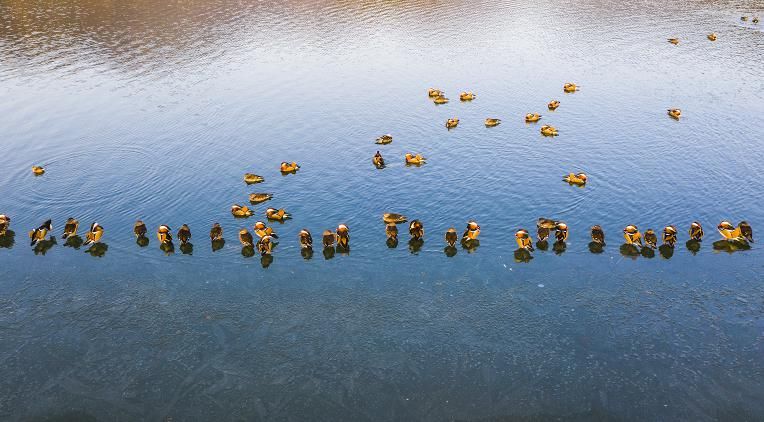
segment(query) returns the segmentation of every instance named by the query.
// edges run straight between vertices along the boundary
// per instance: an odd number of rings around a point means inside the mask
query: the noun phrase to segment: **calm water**
[[[764,420],[764,253],[757,243],[751,250],[726,254],[712,249],[720,219],[748,220],[759,234],[764,228],[761,176],[764,171],[764,25],[740,22],[740,15],[764,15],[760,1],[610,2],[271,2],[213,0],[108,2],[93,0],[0,0],[0,134],[4,157],[0,177],[0,213],[11,215],[15,239],[5,239],[0,250],[0,419],[7,420],[362,420]],[[235,231],[252,225],[267,205],[256,206],[257,217],[236,221],[227,210],[255,191],[274,192],[270,206],[285,207],[295,218],[276,228],[282,239],[269,266],[242,255]],[[104,225],[107,249],[101,258],[59,243],[39,256],[29,247],[26,232],[52,217],[57,235],[69,216]],[[513,232],[543,216],[566,220],[572,231],[565,253],[537,250],[529,263],[515,263]],[[631,258],[620,255],[621,229],[629,223],[659,229],[670,223],[680,227],[680,243],[671,257]],[[302,226],[317,234],[342,222],[351,228],[351,254],[302,259],[295,237]],[[422,249],[411,252],[406,234],[396,249],[386,247],[380,214],[393,211],[423,220],[428,235]],[[484,228],[479,249],[446,257],[441,233],[473,218]],[[160,223],[176,229],[186,222],[195,234],[192,254],[163,254],[152,233]],[[544,138],[521,117],[536,110],[561,131],[558,138]],[[708,236],[697,255],[683,247],[692,220],[703,221]],[[603,225],[609,242],[601,255],[588,252],[588,227]],[[226,228],[227,245],[214,253],[205,235],[216,220]],[[145,220],[152,234],[150,246],[140,248],[130,232],[136,218]],[[591,182],[582,190],[559,181],[569,171],[587,171]],[[452,103],[435,107],[425,95],[430,85],[445,89]],[[430,163],[420,168],[405,168],[402,156],[407,151],[424,153]],[[302,171],[282,177],[276,168],[281,160],[300,162]],[[263,175],[267,182],[248,188],[240,179],[247,170]],[[389,167],[377,172],[369,160],[380,148]],[[377,148],[372,141],[384,132],[394,134],[394,144]],[[568,80],[582,85],[581,92],[566,96],[560,87]],[[476,91],[476,101],[459,103],[460,90]],[[669,106],[683,109],[681,122],[666,117]],[[46,164],[45,176],[32,177],[31,164]],[[500,127],[484,128],[485,117],[503,118]],[[444,121],[457,116],[459,128],[446,132]],[[551,98],[563,102],[555,113],[545,109]],[[665,41],[674,35],[682,40],[677,47]]]

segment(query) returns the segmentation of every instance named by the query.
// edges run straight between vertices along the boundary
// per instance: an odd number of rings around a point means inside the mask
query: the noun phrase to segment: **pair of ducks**
[[[653,249],[657,248],[657,243],[658,241],[656,233],[651,229],[645,230],[644,237],[645,245],[642,242],[642,235],[635,225],[627,225],[623,231],[626,244],[642,247],[645,246]],[[677,235],[678,231],[674,225],[665,226],[662,232],[662,244],[673,248],[677,241]],[[702,227],[700,230],[702,239]]]
[[[28,233],[31,242],[30,246],[34,246],[38,243],[46,240],[49,233],[53,231],[52,220],[46,220],[42,225]],[[87,245],[100,242],[104,232],[104,228],[96,222],[93,222],[86,234],[86,239],[83,245]],[[62,239],[67,239],[76,236],[79,228],[79,221],[73,218],[69,218],[65,225]],[[6,218],[8,226],[11,220],[5,216],[1,216]],[[0,231],[5,232],[1,228]]]
[[[386,224],[385,231],[388,240],[394,242],[398,240],[398,231],[397,224],[401,224],[407,222],[407,217],[401,214],[393,213],[386,213],[381,217]],[[477,241],[480,234],[480,227],[475,221],[471,220],[467,223],[467,226],[462,235],[462,243],[468,244],[471,242]],[[413,241],[422,241],[424,236],[424,228],[423,223],[419,220],[415,219],[410,222],[409,227],[409,233]],[[452,227],[445,232],[445,240],[448,246],[455,247],[458,240],[457,230]]]
[[[436,104],[445,104],[449,102],[449,99],[445,95],[444,91],[434,88],[428,88],[428,95],[432,100]],[[477,95],[472,92],[465,91],[460,93],[459,97],[461,101],[471,101],[475,99]]]
[[[759,23],[759,18],[755,16],[754,16],[752,20],[752,23],[757,24]],[[748,16],[742,16],[740,19],[745,22],[748,21]]]
[[[426,158],[419,154],[405,153],[405,163],[408,165],[421,165],[426,163]],[[372,158],[372,163],[377,169],[381,169],[385,168],[386,164],[384,158],[378,150]]]
[[[282,162],[280,165],[280,170],[283,174],[296,173],[301,167],[295,162],[287,163],[289,162]],[[255,184],[264,182],[264,177],[253,173],[245,173],[244,180],[246,184]]]
[[[667,41],[672,44],[677,46],[680,42],[679,38],[668,38]],[[707,35],[707,39],[711,41],[716,41],[717,39],[717,34],[715,33],[711,33]]]
[[[501,123],[501,119],[497,118],[486,118],[484,121],[484,125],[487,127],[493,127],[497,126]],[[452,129],[457,127],[460,121],[458,118],[451,118],[446,121],[445,125],[447,129]]]
[[[265,211],[265,215],[269,220],[284,221],[290,218],[292,216],[283,209],[267,208]],[[232,215],[237,218],[248,218],[254,214],[253,210],[246,206],[242,206],[238,204],[234,204],[231,208]],[[272,197],[270,194],[251,194],[250,197],[252,200],[252,195],[264,195]],[[258,197],[254,199],[262,199]]]

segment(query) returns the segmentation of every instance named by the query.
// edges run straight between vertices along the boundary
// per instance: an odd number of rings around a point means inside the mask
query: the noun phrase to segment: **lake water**
[[[756,242],[749,251],[714,251],[719,220],[750,221],[756,236],[764,229],[764,203],[761,198],[764,149],[764,24],[740,21],[741,15],[764,17],[764,5],[758,1],[608,2],[589,1],[493,2],[272,2],[212,0],[107,2],[95,0],[0,1],[0,133],[3,161],[0,174],[0,214],[11,215],[15,238],[4,238],[0,250],[0,419],[53,421],[222,420],[764,420],[764,253]],[[82,232],[94,220],[106,228],[100,257],[58,242],[46,251],[31,249],[26,233],[51,217],[58,237],[68,216],[80,219]],[[262,218],[266,206],[285,207],[295,218],[274,226],[282,238],[271,263],[243,255],[235,233]],[[538,216],[566,220],[571,230],[566,251],[537,250],[530,262],[515,262],[514,231],[533,228]],[[657,229],[674,223],[681,231],[673,256],[630,257],[620,254],[623,226]],[[296,236],[301,228],[310,228],[315,239],[341,222],[351,227],[351,252],[326,258],[319,247],[309,261],[301,255]],[[425,245],[411,248],[403,225],[398,248],[387,248],[381,213],[398,212],[425,222]],[[461,231],[470,218],[479,221],[483,231],[478,249],[446,256],[442,237],[449,226]],[[162,223],[176,230],[184,223],[192,227],[194,247],[167,255],[160,249],[153,232]],[[275,194],[250,220],[233,219],[228,208],[256,190]],[[702,221],[707,237],[696,254],[684,247],[691,221]],[[589,252],[589,226],[602,224],[608,239],[602,254]],[[214,221],[224,225],[227,243],[214,253],[206,235]],[[148,224],[151,243],[140,248],[131,232],[138,217]],[[590,182],[582,190],[560,181],[569,171],[586,171]],[[430,86],[444,89],[452,102],[435,107],[425,93]],[[410,151],[429,158],[423,167],[405,167],[402,155]],[[281,176],[279,162],[296,160],[303,167],[296,175]],[[265,183],[247,187],[241,179],[249,171],[265,176]],[[546,122],[560,129],[558,138],[542,138],[538,128]],[[369,161],[379,148],[390,165],[377,171]],[[523,123],[527,112],[544,114],[539,124]],[[377,147],[373,139],[388,132],[394,143]],[[462,90],[477,92],[476,101],[458,102]],[[679,122],[665,115],[670,106],[683,109]],[[29,167],[43,163],[47,174],[34,178]],[[563,94],[562,84],[579,83],[580,92]],[[486,116],[504,119],[499,127],[485,128]],[[449,116],[462,119],[456,130],[444,129]],[[554,98],[563,104],[553,113],[545,105]]]

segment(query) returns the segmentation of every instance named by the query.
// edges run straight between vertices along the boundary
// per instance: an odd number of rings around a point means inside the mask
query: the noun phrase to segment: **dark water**
[[[382,2],[129,1],[0,1],[0,137],[3,151],[0,178],[0,213],[11,215],[15,239],[4,239],[0,249],[0,419],[5,420],[423,420],[764,420],[764,254],[759,246],[732,254],[713,250],[719,220],[748,220],[758,235],[764,226],[761,195],[764,151],[764,36],[761,25],[740,22],[740,16],[764,15],[764,6],[757,1],[693,2]],[[26,232],[52,217],[57,235],[70,215],[106,227],[101,258],[59,242],[40,255],[29,247]],[[235,232],[261,218],[266,205],[286,208],[295,218],[276,228],[282,239],[270,264],[242,256]],[[530,263],[515,263],[513,232],[543,216],[566,220],[572,232],[565,252],[536,251]],[[628,223],[658,229],[670,223],[680,227],[680,243],[671,257],[623,257],[620,231]],[[317,234],[342,222],[351,226],[351,254],[302,259],[295,237],[302,226]],[[389,210],[423,220],[427,234],[421,250],[411,253],[406,234],[396,249],[386,247],[380,215]],[[445,256],[442,233],[475,218],[483,228],[480,248]],[[186,222],[194,233],[192,254],[163,254],[152,233],[160,223],[176,229]],[[257,217],[236,221],[227,210],[255,191],[273,192],[274,200],[255,207]],[[685,248],[687,226],[695,219],[704,223],[708,237],[696,255]],[[521,116],[536,111],[561,131],[558,138],[544,138]],[[603,225],[609,242],[601,255],[588,252],[588,227]],[[205,235],[216,220],[226,229],[226,247],[213,253]],[[152,235],[150,246],[139,248],[130,230],[136,218],[145,220]],[[582,190],[559,181],[569,171],[587,171],[590,183]],[[425,95],[430,85],[445,89],[452,103],[435,107]],[[403,166],[404,152],[424,153],[430,162],[419,169]],[[280,176],[278,162],[297,160],[303,167],[297,175]],[[247,188],[240,178],[248,170],[265,176],[265,183]],[[389,167],[377,172],[369,160],[380,148]],[[394,144],[378,148],[372,141],[384,132],[394,134]],[[469,104],[457,101],[460,90],[475,90],[479,97]],[[561,93],[566,80],[583,86],[575,95]],[[683,109],[680,122],[665,116],[669,106]],[[28,168],[44,163],[48,173],[34,178]],[[449,116],[462,119],[455,131],[442,127]],[[503,118],[500,127],[484,128],[485,117]],[[563,102],[556,112],[545,110],[551,98]]]

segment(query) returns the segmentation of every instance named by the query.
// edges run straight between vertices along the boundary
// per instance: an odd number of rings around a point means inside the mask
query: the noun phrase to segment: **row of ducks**
[[[428,95],[432,100],[436,104],[445,104],[449,102],[449,99],[445,96],[445,92],[443,90],[436,88],[428,88]],[[459,98],[462,101],[470,101],[474,100],[477,96],[476,94],[470,91],[464,91],[460,93]],[[571,93],[577,91],[580,87],[574,83],[568,82],[563,85],[563,92],[567,93]]]
[[[680,39],[678,38],[667,38],[668,42],[674,45],[678,45],[680,43]],[[717,34],[715,33],[711,33],[707,35],[707,39],[711,41],[716,41],[717,39]]]

